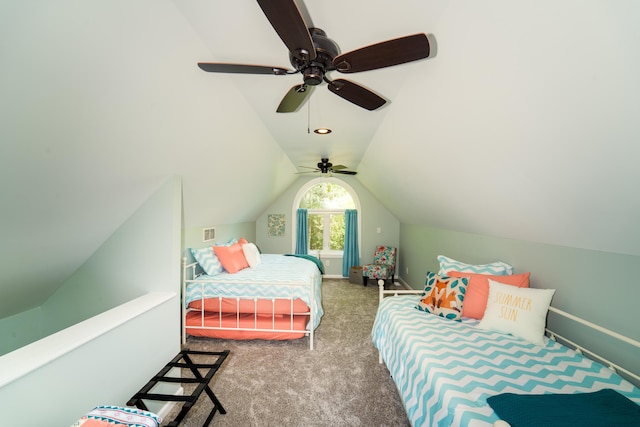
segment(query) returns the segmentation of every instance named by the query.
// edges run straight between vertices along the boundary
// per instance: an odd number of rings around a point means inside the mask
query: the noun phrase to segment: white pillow
[[[242,245],[242,249],[245,257],[250,268],[254,268],[261,263],[260,253],[257,247],[254,243],[247,243]]]
[[[539,345],[544,345],[544,333],[548,309],[556,289],[521,288],[500,283],[489,279],[489,295],[486,309],[483,317],[477,327],[484,329],[508,333]]]

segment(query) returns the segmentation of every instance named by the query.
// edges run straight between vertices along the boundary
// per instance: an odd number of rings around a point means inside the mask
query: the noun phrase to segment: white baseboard
[[[403,288],[406,290],[412,290],[413,288],[401,278],[399,277],[394,284],[395,285]]]
[[[322,276],[324,277],[322,278],[337,279],[350,279],[347,277],[345,277],[341,275],[332,274],[334,275],[326,274]]]
[[[412,290],[413,288],[401,278],[399,276],[394,283],[394,285],[400,288],[402,288],[406,290]],[[333,275],[326,274],[322,276],[324,277],[322,278],[334,279],[350,279],[347,277],[343,277],[345,276],[333,274]]]

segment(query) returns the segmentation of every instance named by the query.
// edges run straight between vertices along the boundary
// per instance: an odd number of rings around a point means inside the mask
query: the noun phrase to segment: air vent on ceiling
[[[214,240],[215,240],[215,228],[204,228],[203,231],[203,242]]]

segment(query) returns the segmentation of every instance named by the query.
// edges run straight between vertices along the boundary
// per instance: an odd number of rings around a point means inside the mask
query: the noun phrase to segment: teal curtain
[[[297,209],[297,224],[296,243],[295,254],[308,254],[308,213],[307,209]]]
[[[357,210],[351,209],[345,209],[345,235],[343,261],[343,276],[348,278],[350,268],[359,265],[358,233],[358,227]]]

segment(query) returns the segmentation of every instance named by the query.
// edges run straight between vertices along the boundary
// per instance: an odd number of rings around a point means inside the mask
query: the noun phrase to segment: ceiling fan
[[[322,158],[321,162],[317,163],[317,167],[316,168],[305,166],[299,166],[304,168],[313,169],[312,171],[300,173],[315,173],[320,172],[323,174],[331,173],[351,175],[356,175],[358,172],[346,170],[347,166],[341,165],[334,165],[330,163],[328,158]]]
[[[295,70],[272,66],[225,63],[198,63],[199,68],[207,72],[228,73],[285,75],[303,73],[303,83],[293,86],[282,99],[277,109],[280,113],[295,112],[307,99],[316,85],[326,82],[331,92],[367,110],[374,110],[385,104],[386,100],[364,87],[345,79],[328,79],[327,73],[334,70],[341,73],[354,73],[388,67],[427,58],[430,52],[428,37],[422,33],[385,41],[341,54],[338,45],[319,28],[308,28],[295,0],[256,0],[266,16],[289,51],[290,61]]]

